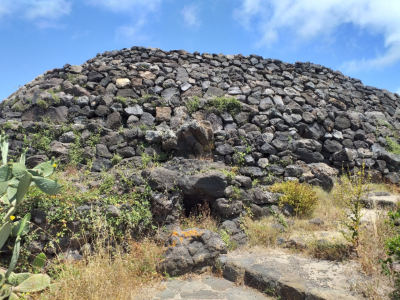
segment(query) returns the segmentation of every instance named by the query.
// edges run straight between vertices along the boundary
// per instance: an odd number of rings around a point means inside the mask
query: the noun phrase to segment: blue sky
[[[5,98],[18,88],[49,69],[61,67],[65,64],[81,64],[98,53],[135,46],[156,47],[165,50],[183,49],[191,52],[235,54],[257,54],[267,58],[276,58],[286,62],[307,61],[323,65],[352,77],[361,79],[364,84],[387,89],[392,92],[400,92],[400,0],[274,0],[152,0],[0,0],[0,100]]]

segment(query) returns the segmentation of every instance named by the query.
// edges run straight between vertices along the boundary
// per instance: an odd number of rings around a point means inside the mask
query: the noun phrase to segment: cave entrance
[[[183,203],[184,213],[186,217],[199,215],[201,213],[203,214],[208,211],[209,214],[211,214],[211,206],[205,197],[201,197],[194,195],[184,195],[183,199]]]

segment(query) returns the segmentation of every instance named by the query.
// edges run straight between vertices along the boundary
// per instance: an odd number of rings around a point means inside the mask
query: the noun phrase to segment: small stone
[[[131,86],[131,81],[127,78],[118,78],[116,81],[116,87],[121,89],[128,88]]]
[[[323,225],[324,223],[324,221],[319,218],[315,218],[308,221],[310,222],[308,223],[318,225]]]
[[[283,245],[286,241],[286,239],[282,237],[278,237],[276,242],[278,246],[279,245]]]
[[[119,209],[116,206],[112,205],[108,205],[106,211],[107,215],[111,216],[112,217],[119,217],[121,213]]]
[[[143,110],[142,107],[136,104],[137,105],[129,106],[128,107],[124,109],[125,113],[129,115],[140,116],[143,114]]]
[[[32,221],[36,224],[41,224],[46,222],[46,212],[43,211],[38,209],[33,209],[31,212],[32,217]]]
[[[279,231],[279,232],[283,232],[282,233],[286,231],[284,226],[278,223],[275,223],[271,225],[271,227]]]
[[[169,122],[171,119],[171,115],[172,111],[170,107],[156,107],[156,121],[159,123],[165,122]]]
[[[258,166],[264,169],[269,165],[269,160],[266,158],[260,158],[257,163]]]

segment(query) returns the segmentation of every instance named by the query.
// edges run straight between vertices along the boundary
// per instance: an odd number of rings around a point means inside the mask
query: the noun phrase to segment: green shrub
[[[398,262],[400,259],[400,236],[398,228],[394,225],[400,218],[400,207],[399,205],[396,211],[389,211],[388,214],[389,220],[385,221],[392,227],[397,229],[397,236],[390,238],[386,239],[385,244],[387,259],[383,260],[381,258],[382,273],[383,273],[393,280],[394,285],[395,289],[390,295],[395,299],[400,299],[400,272],[398,272],[392,268],[394,262]]]
[[[48,105],[44,100],[40,99],[37,101],[37,105],[44,110],[46,110],[48,107]]]
[[[116,100],[124,106],[127,106],[127,99],[119,95],[114,98]]]
[[[61,102],[59,96],[57,95],[55,90],[51,89],[48,90],[48,91],[53,97],[55,104],[60,104]]]
[[[114,154],[113,159],[112,157],[111,161],[113,165],[117,165],[118,163],[122,161],[123,157],[122,156],[118,154]]]
[[[297,181],[287,181],[280,183],[275,183],[269,190],[276,193],[283,193],[284,195],[280,197],[279,203],[281,207],[285,204],[292,206],[297,216],[309,216],[313,211],[317,205],[318,199],[316,193],[311,186],[305,183],[300,183]]]
[[[388,146],[387,145],[386,150],[394,154],[400,155],[400,146],[397,142],[392,139],[388,137],[386,137],[386,142],[387,140]]]
[[[71,82],[73,84],[77,84],[77,76],[72,74],[68,74],[67,76],[67,80]]]
[[[346,240],[352,243],[353,249],[356,252],[359,245],[359,241],[361,226],[362,209],[364,206],[363,197],[369,193],[371,189],[370,186],[370,176],[365,171],[365,167],[364,165],[359,169],[354,168],[354,175],[348,174],[341,177],[334,196],[336,202],[341,209],[341,218],[340,223],[347,230],[340,230],[340,231]]]
[[[197,111],[199,107],[199,98],[196,96],[194,96],[185,103],[186,106],[188,110],[189,114],[191,114]]]
[[[221,238],[227,246],[229,251],[235,250],[239,245],[232,239],[231,238],[228,232],[223,229],[220,229],[219,233],[220,233]]]
[[[221,113],[225,111],[229,112],[230,114],[234,116],[235,115],[240,111],[241,107],[241,102],[235,98],[233,97],[228,97],[230,98],[224,97],[215,97],[217,98],[210,99],[207,104],[207,108],[210,109],[214,109],[219,113]]]

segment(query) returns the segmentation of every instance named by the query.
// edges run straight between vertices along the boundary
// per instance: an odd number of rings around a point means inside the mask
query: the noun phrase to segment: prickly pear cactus
[[[0,167],[0,200],[4,205],[9,206],[9,210],[3,220],[3,224],[0,230],[0,250],[11,235],[16,237],[12,258],[8,270],[4,273],[0,273],[0,299],[19,299],[14,292],[34,292],[42,290],[50,285],[50,279],[47,275],[41,274],[32,275],[28,273],[16,274],[13,271],[17,264],[20,251],[20,247],[21,237],[29,232],[28,224],[30,220],[30,214],[25,215],[22,220],[14,222],[15,217],[14,215],[18,207],[22,202],[30,186],[35,185],[42,191],[47,194],[57,194],[61,187],[57,180],[52,180],[45,178],[52,175],[57,165],[54,159],[40,164],[32,169],[27,169],[25,165],[27,149],[23,149],[19,162],[7,161],[9,141],[7,136],[0,134],[0,147],[2,158],[2,164]]]

